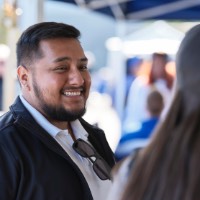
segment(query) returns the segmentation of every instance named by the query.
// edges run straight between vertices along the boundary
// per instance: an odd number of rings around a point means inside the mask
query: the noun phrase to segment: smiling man
[[[0,195],[0,199],[5,200],[11,199],[22,200],[57,200],[85,200],[100,200],[105,199],[111,184],[110,177],[110,170],[114,164],[114,160],[113,153],[108,144],[103,131],[87,123],[82,118],[86,110],[86,101],[88,97],[91,83],[90,75],[87,68],[87,59],[81,46],[79,41],[80,33],[75,27],[66,24],[53,22],[43,22],[32,26],[23,32],[17,43],[17,73],[21,88],[21,94],[10,107],[10,111],[3,115],[0,119],[0,180],[1,186]]]

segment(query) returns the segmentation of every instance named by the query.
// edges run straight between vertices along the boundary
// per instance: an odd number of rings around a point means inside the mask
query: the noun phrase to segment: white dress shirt
[[[89,186],[94,199],[95,200],[101,200],[106,199],[107,196],[111,185],[111,181],[109,180],[101,180],[96,174],[93,169],[93,164],[86,158],[81,157],[81,156],[74,151],[72,147],[73,143],[73,140],[67,129],[66,130],[62,130],[52,124],[39,112],[33,107],[24,99],[22,95],[20,95],[20,98],[22,102],[27,109],[31,114],[38,124],[46,130],[60,145],[67,153],[79,168],[84,176]],[[80,138],[89,143],[88,138],[88,134],[82,126],[78,119],[70,123],[75,137],[76,139]]]

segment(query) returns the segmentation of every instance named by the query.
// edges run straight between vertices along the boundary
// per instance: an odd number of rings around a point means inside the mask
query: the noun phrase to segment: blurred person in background
[[[199,54],[200,50],[200,24],[190,29],[186,34],[180,45],[179,49],[176,56],[176,77],[177,77],[173,91],[173,99],[167,112],[166,116],[156,129],[149,145],[145,148],[140,150],[138,154],[129,156],[121,165],[114,178],[115,185],[114,192],[111,188],[111,193],[118,192],[114,199],[119,200],[196,200],[200,199],[199,184],[200,186],[200,172],[199,168],[200,162],[199,156],[200,150],[200,125],[199,121],[200,117],[200,64],[200,58]]]
[[[132,132],[127,132],[123,134],[116,149],[115,154],[116,160],[118,161],[125,158],[126,157],[134,151],[136,151],[144,147],[150,142],[150,138],[152,133],[160,118],[161,113],[164,107],[164,100],[162,95],[158,90],[154,89],[148,94],[147,98],[147,102],[146,105],[148,113],[149,113],[149,118],[143,121],[142,120],[138,129]]]
[[[81,200],[101,200],[106,198],[111,185],[110,174],[110,169],[115,164],[113,153],[107,141],[103,130],[89,124],[82,117],[86,110],[86,103],[89,93],[91,81],[87,65],[88,60],[84,53],[79,40],[80,32],[73,26],[61,23],[51,22],[44,22],[33,25],[23,32],[17,43],[17,73],[21,88],[21,94],[11,106],[9,111],[0,117],[0,181],[1,185],[0,196],[1,200],[15,199],[22,200],[53,200],[58,199]]]
[[[125,115],[123,123],[123,131],[122,135],[125,132],[130,132],[135,130],[135,128],[138,128],[138,123],[148,118],[148,113],[146,109],[146,103],[147,97],[149,93],[154,87],[156,89],[163,95],[165,104],[166,106],[171,98],[171,91],[173,84],[174,77],[170,74],[167,72],[166,67],[169,59],[167,54],[165,53],[153,53],[152,58],[152,64],[148,76],[143,75],[139,76],[133,81],[129,92],[127,101],[127,105],[125,109]]]
[[[131,85],[135,78],[137,77],[138,73],[139,70],[141,66],[143,61],[142,58],[141,58],[137,56],[129,58],[128,57],[126,64],[126,85],[125,102],[125,107],[126,105],[127,99]]]
[[[0,111],[4,110],[3,109],[3,82],[5,81],[3,81],[5,73],[6,68],[6,64],[10,53],[10,50],[8,46],[4,44],[0,44]]]

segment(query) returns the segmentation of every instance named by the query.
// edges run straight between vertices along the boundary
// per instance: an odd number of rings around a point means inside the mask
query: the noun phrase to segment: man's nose
[[[82,75],[81,71],[76,68],[77,69],[71,69],[69,72],[69,84],[74,85],[80,86],[83,85],[84,81],[83,75]]]

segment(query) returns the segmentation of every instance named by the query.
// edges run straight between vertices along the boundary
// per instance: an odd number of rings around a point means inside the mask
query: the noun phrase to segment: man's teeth
[[[64,94],[67,96],[78,96],[82,93],[79,91],[75,92],[65,92]]]

